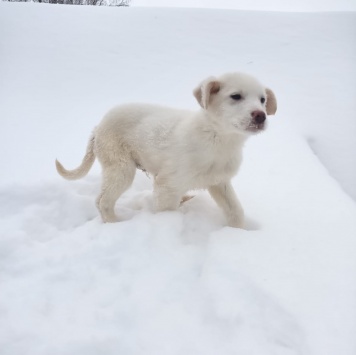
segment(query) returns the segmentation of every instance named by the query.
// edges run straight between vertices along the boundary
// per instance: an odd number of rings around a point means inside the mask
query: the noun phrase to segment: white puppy
[[[100,124],[96,127],[89,141],[86,154],[80,166],[74,170],[68,171],[56,160],[57,172],[66,179],[79,179],[88,173],[96,157],[101,162],[103,179],[101,192],[97,199],[97,206],[104,222],[112,222],[119,221],[114,211],[115,203],[122,193],[132,184],[137,168],[147,172],[154,177],[154,188],[155,206],[157,211],[177,209],[184,194],[191,189],[207,189],[213,198],[224,211],[229,226],[242,228],[244,224],[244,214],[230,181],[237,172],[242,160],[242,147],[247,137],[266,129],[266,115],[273,115],[277,109],[276,99],[272,91],[259,83],[256,79],[241,73],[230,73],[217,78],[209,78],[202,82],[194,91],[194,95],[201,107],[200,111],[194,112],[143,104],[129,104],[116,107],[107,113]]]

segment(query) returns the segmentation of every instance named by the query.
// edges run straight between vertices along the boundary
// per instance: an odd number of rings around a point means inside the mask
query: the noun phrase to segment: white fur
[[[68,179],[76,179],[85,175],[93,164],[96,155],[101,164],[103,177],[101,193],[97,199],[97,206],[104,222],[114,222],[118,220],[114,210],[115,203],[122,193],[131,185],[135,175],[136,168],[146,171],[154,177],[154,188],[155,206],[157,211],[177,209],[185,193],[193,189],[208,189],[212,197],[224,211],[229,226],[242,228],[244,223],[243,210],[236,196],[230,181],[237,172],[242,160],[242,148],[247,136],[265,129],[265,123],[257,124],[251,115],[255,111],[271,114],[276,112],[276,100],[272,91],[263,87],[258,81],[248,75],[239,73],[230,73],[217,78],[208,78],[193,92],[202,108],[197,112],[168,108],[145,104],[131,104],[119,106],[108,112],[94,131],[88,145],[87,152],[80,167],[71,171],[67,170],[56,160],[58,173]],[[235,101],[230,96],[238,93],[242,96],[241,100]],[[261,97],[266,98],[266,103],[261,103]]]

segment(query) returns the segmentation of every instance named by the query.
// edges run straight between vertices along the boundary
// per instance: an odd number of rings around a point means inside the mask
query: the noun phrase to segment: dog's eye
[[[263,96],[260,100],[263,105],[265,102],[265,98]]]
[[[238,101],[242,99],[242,96],[239,94],[234,94],[230,96],[232,99]]]

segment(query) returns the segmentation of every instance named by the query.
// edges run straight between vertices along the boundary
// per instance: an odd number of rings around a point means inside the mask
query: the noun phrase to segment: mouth
[[[264,131],[266,126],[265,123],[252,123],[248,125],[246,129],[247,132],[256,133],[258,133]]]

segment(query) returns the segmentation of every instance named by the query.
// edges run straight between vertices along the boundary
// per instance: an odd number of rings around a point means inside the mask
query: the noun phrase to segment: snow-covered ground
[[[155,7],[173,7],[196,8],[211,8],[247,10],[262,11],[275,11],[298,12],[303,12],[338,11],[356,11],[356,0],[297,0],[252,0],[248,1],[244,0],[175,0],[131,0],[130,6]]]
[[[81,7],[0,2],[0,117],[2,138],[0,144],[0,354],[5,355],[82,355],[182,355],[218,354],[281,355],[353,355],[356,350],[356,204],[340,186],[355,197],[356,193],[352,180],[355,176],[355,101],[356,13],[295,14],[208,10]],[[206,192],[199,192],[177,212],[152,214],[151,179],[139,172],[133,186],[117,203],[117,212],[124,221],[103,226],[93,203],[100,185],[100,171],[97,165],[86,179],[67,183],[56,174],[54,164],[56,156],[68,167],[76,167],[83,156],[89,133],[109,107],[121,102],[136,101],[155,102],[179,107],[198,108],[190,91],[206,76],[236,70],[250,72],[274,90],[279,101],[277,116],[271,117],[269,131],[250,139],[246,146],[243,166],[234,183],[247,215],[248,227],[246,231],[225,227],[222,214]]]

